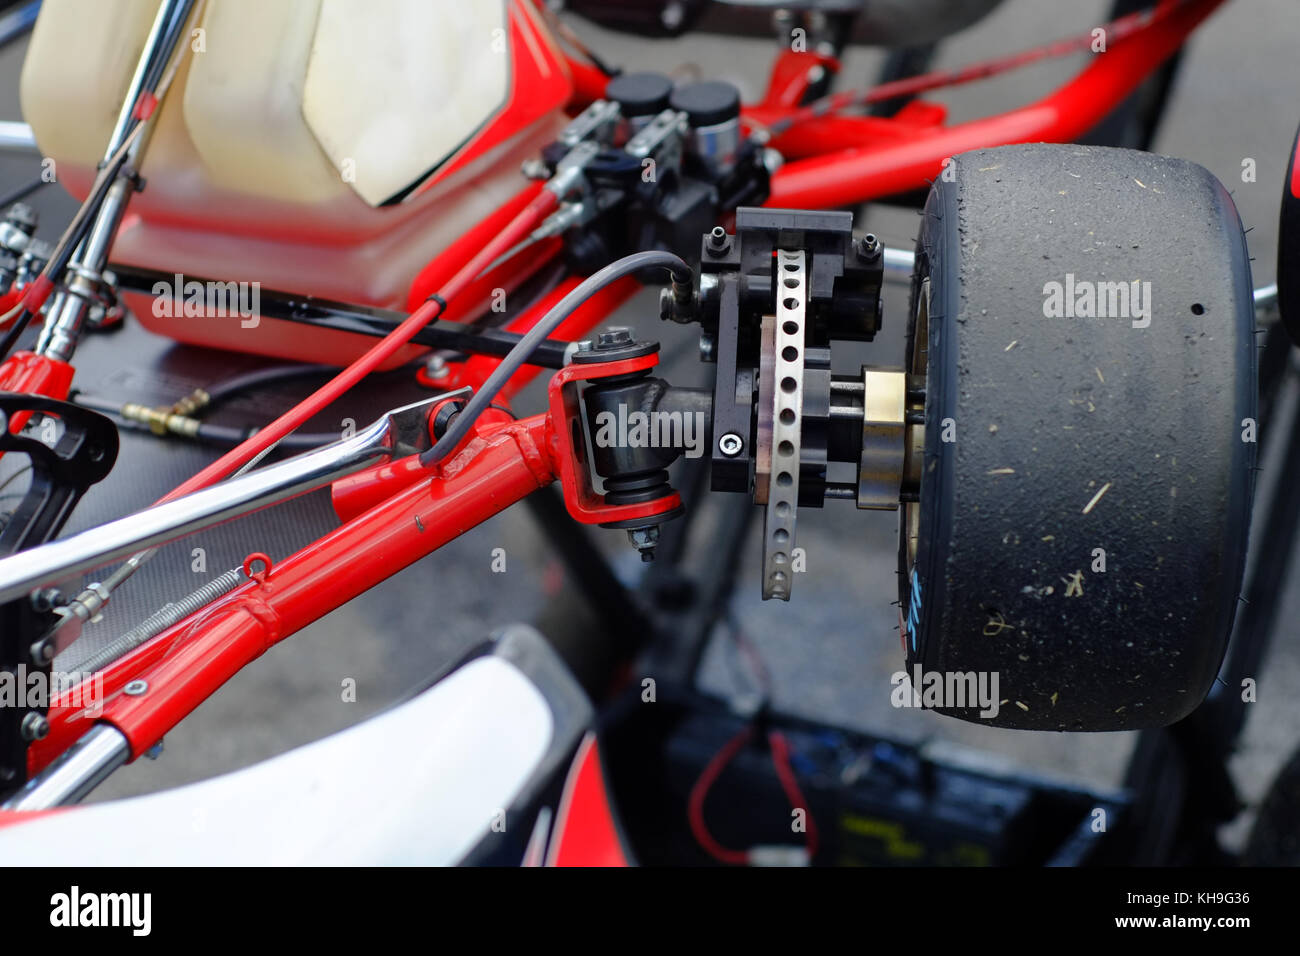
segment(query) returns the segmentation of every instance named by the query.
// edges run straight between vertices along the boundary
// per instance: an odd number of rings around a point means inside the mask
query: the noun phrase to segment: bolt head
[[[744,446],[742,438],[734,432],[730,432],[721,436],[718,443],[719,451],[724,455],[728,457],[733,457],[739,454],[742,450]]]
[[[597,345],[597,349],[602,350],[616,348],[631,344],[633,340],[630,329],[626,327],[612,327],[599,334]]]
[[[630,542],[640,553],[642,562],[653,561],[655,548],[661,535],[658,526],[645,526],[636,528],[628,529],[628,537]]]
[[[57,588],[45,588],[32,595],[31,601],[33,609],[39,613],[47,612],[65,603],[61,593]],[[4,428],[5,424],[2,416],[0,416],[0,429]]]
[[[126,685],[123,692],[129,696],[140,696],[146,693],[148,689],[148,685],[146,681],[142,680],[133,680]]]
[[[50,728],[48,720],[41,714],[34,712],[30,712],[23,719],[20,732],[25,741],[37,741],[48,735]]]

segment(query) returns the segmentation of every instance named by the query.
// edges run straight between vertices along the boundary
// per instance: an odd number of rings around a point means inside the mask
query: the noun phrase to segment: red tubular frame
[[[847,205],[921,188],[940,174],[944,159],[968,150],[1022,142],[1070,142],[1094,127],[1156,68],[1179,48],[1185,39],[1224,0],[1190,0],[1110,47],[1073,80],[1040,101],[1009,112],[953,126],[919,130],[905,140],[847,150],[788,163],[774,175],[768,205],[786,208],[819,208]],[[807,130],[797,126],[806,148],[818,148],[816,128]],[[842,145],[842,131],[833,146]]]
[[[113,724],[130,739],[133,759],[152,745],[239,670],[275,644],[555,479],[548,415],[537,415],[516,423],[481,428],[459,454],[442,465],[425,480],[402,491],[270,569],[259,582],[253,579],[192,617],[183,620],[104,670],[103,719]],[[82,710],[55,706],[49,712],[51,733],[29,750],[29,769],[35,773],[89,728]],[[127,681],[146,679],[148,693],[133,697],[120,693]]]
[[[459,452],[430,473],[418,474],[406,463],[394,463],[381,491],[339,497],[346,522],[338,529],[112,664],[103,674],[104,719],[118,727],[130,741],[133,758],[149,748],[229,678],[266,649],[563,474],[567,503],[578,520],[604,520],[574,471],[566,420],[572,410],[572,381],[596,371],[570,372],[571,366],[553,378],[549,413],[509,423],[501,413],[486,413]],[[815,208],[852,204],[919,188],[940,172],[944,158],[971,149],[1025,141],[1069,141],[1094,126],[1180,45],[1223,0],[1168,0],[1159,17],[1115,43],[1072,80],[1042,100],[1007,113],[947,127],[942,106],[917,100],[893,119],[837,115],[805,118],[771,143],[795,157],[774,175],[768,205]],[[491,237],[539,196],[532,185],[428,267],[412,286],[413,308],[451,276],[474,279],[463,274]],[[748,120],[766,126],[788,117],[806,89],[811,65],[834,69],[835,62],[807,54],[782,54],[763,102],[746,110]],[[89,728],[89,715],[57,702],[49,711],[51,733],[29,749],[29,772],[36,773]],[[637,288],[630,279],[602,292],[563,324],[558,335],[578,339],[601,322]],[[603,77],[589,65],[569,58],[577,89],[573,109],[602,93]],[[497,364],[497,359],[475,357],[453,368],[452,377],[438,385],[479,385]],[[568,280],[509,325],[515,332],[532,326],[577,280]],[[24,381],[18,367],[29,360],[14,357],[0,367],[0,381]],[[512,379],[502,397],[508,400],[537,370],[528,368]],[[149,691],[134,697],[120,693],[127,681],[146,679]],[[520,255],[518,274],[540,267],[535,255]]]

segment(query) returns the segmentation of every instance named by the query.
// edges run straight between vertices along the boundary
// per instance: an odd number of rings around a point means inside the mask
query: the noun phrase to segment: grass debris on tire
[[[902,631],[909,674],[939,674],[952,688],[970,673],[997,679],[996,714],[946,698],[935,708],[962,718],[1012,728],[1103,731],[1161,726],[1180,719],[1204,700],[1223,658],[1244,572],[1257,443],[1254,320],[1250,267],[1241,222],[1226,190],[1209,171],[1189,162],[1131,150],[1028,143],[955,156],[932,188],[923,214],[908,336],[909,372],[925,385],[925,437],[919,501],[905,505],[900,536]]]

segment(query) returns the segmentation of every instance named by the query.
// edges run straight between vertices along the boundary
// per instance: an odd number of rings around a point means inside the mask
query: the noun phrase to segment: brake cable
[[[90,190],[71,221],[65,229],[41,273],[27,287],[23,296],[10,312],[0,318],[1,328],[17,315],[16,320],[0,342],[0,361],[4,360],[56,287],[56,277],[62,277],[87,234],[111,187],[119,179],[141,136],[173,82],[189,44],[179,44],[153,88],[143,87],[133,107],[134,124],[110,156],[103,162]],[[189,15],[197,22],[202,16],[206,0],[199,0]]]
[[[609,264],[586,279],[566,295],[534,325],[500,362],[434,445],[420,455],[420,463],[428,467],[436,464],[460,444],[480,414],[489,407],[502,387],[527,361],[531,354],[543,340],[550,336],[560,324],[597,292],[621,278],[648,268],[660,267],[668,269],[677,284],[689,283],[691,272],[686,262],[675,254],[660,250],[651,250],[632,254]]]

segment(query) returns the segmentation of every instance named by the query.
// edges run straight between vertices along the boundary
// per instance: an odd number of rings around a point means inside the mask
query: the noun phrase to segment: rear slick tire
[[[902,630],[909,676],[940,674],[951,691],[955,675],[978,674],[997,690],[992,708],[950,696],[933,708],[975,722],[1020,729],[1115,731],[1168,725],[1192,711],[1208,693],[1226,650],[1245,565],[1256,456],[1256,357],[1251,276],[1241,224],[1227,191],[1207,170],[1189,162],[1123,149],[1032,144],[957,155],[928,196],[917,252],[908,343],[910,372],[925,379],[925,435],[918,501],[904,506],[900,545]]]

